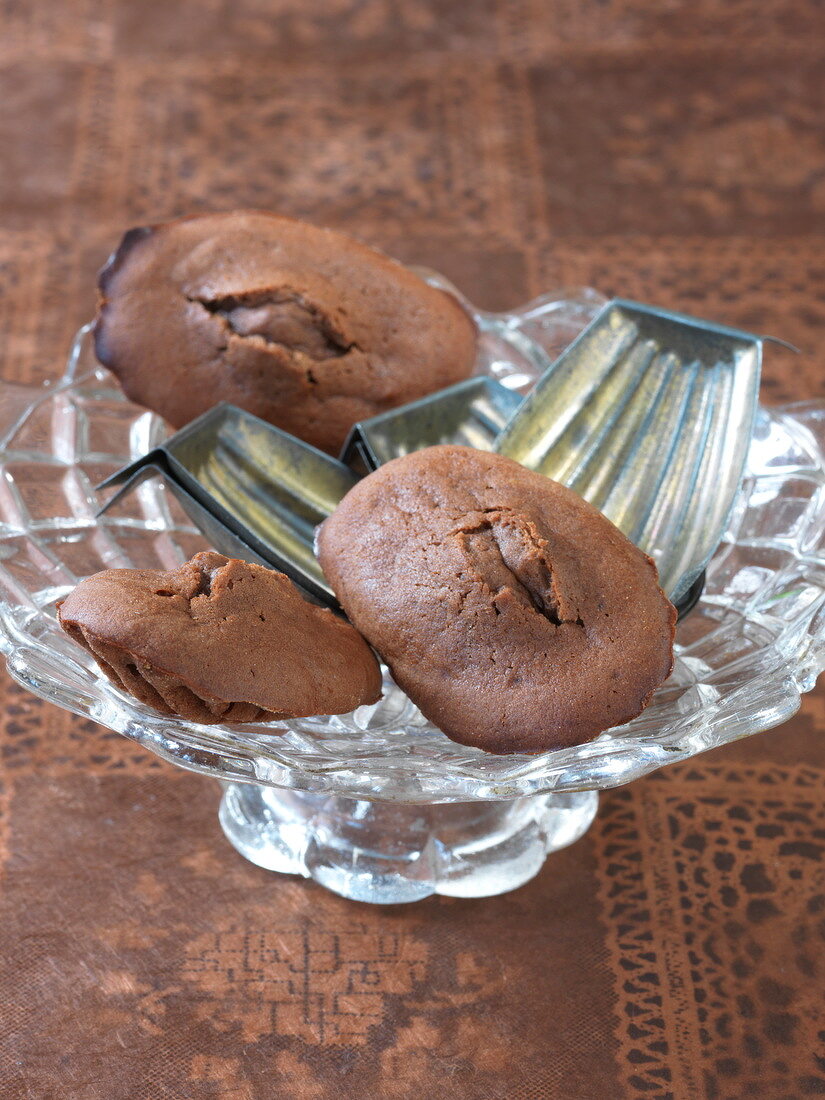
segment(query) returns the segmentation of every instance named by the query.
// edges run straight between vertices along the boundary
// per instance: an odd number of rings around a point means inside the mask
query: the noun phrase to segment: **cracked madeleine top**
[[[376,658],[355,629],[331,612],[308,603],[284,574],[212,552],[201,552],[173,571],[123,569],[105,570],[82,581],[58,607],[60,624],[72,638],[90,652],[111,681],[156,710],[202,723],[267,721],[277,718],[343,713],[380,698],[381,676]]]
[[[429,286],[397,262],[343,234],[263,212],[243,211],[190,217],[160,225],[130,230],[99,276],[100,300],[94,335],[98,359],[116,374],[129,398],[154,410],[178,428],[222,400],[231,402],[326,451],[338,453],[352,424],[466,378],[475,365],[475,324],[452,296]]]
[[[318,558],[350,620],[387,661],[396,680],[427,717],[455,741],[498,753],[546,751],[583,742],[640,714],[655,688],[670,675],[676,612],[658,585],[655,565],[604,516],[570,490],[503,457],[457,446],[437,446],[394,460],[356,485],[320,529]]]

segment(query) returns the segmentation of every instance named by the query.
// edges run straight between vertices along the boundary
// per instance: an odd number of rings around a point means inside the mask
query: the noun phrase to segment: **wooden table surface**
[[[633,1098],[800,1100],[825,1094],[825,691],[814,691],[787,725],[604,795],[596,824],[582,842],[550,858],[538,878],[513,895],[474,902],[436,898],[410,907],[375,910],[250,866],[225,844],[217,823],[218,784],[164,764],[124,739],[27,695],[4,676],[0,810],[0,1095],[11,1098],[300,1100],[450,1096],[458,1100],[629,1100]],[[767,403],[823,396],[825,209],[823,14],[818,0],[672,0],[657,5],[643,0],[199,0],[57,0],[0,6],[0,369],[5,379],[33,382],[57,377],[74,329],[94,312],[94,273],[126,227],[193,211],[255,205],[348,229],[401,258],[441,269],[481,306],[504,309],[548,289],[586,285],[773,334],[799,345],[802,356],[768,348],[762,397]]]

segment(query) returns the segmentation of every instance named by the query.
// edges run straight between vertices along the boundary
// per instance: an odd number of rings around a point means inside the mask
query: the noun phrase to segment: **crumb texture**
[[[565,597],[554,580],[548,541],[540,536],[534,524],[511,509],[488,510],[482,519],[450,536],[457,539],[475,583],[490,592],[492,609],[499,614],[498,600],[514,600],[527,610],[544,616],[556,627],[568,621],[583,626],[574,605]]]
[[[307,603],[284,574],[207,551],[172,571],[107,570],[85,579],[59,606],[59,620],[66,632],[94,656],[99,666],[113,682],[159,712],[202,723],[269,721],[273,719],[345,712],[380,698],[380,670],[372,652],[357,631],[330,612]]]
[[[276,290],[255,291],[213,299],[205,299],[200,302],[209,313],[223,319],[227,332],[241,337],[262,339],[265,343],[277,344],[296,356],[303,355],[316,361],[340,357],[357,347],[354,341],[349,341],[335,326],[333,321],[320,307],[311,305],[301,294],[287,287]]]

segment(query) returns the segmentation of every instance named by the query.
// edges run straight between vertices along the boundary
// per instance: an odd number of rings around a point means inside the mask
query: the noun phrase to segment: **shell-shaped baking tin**
[[[674,602],[680,602],[697,579],[721,540],[743,474],[756,413],[761,360],[762,337],[636,302],[613,300],[547,370],[495,442],[494,450],[562,483],[595,505],[657,563],[662,586]]]
[[[104,507],[103,511],[145,478],[160,473],[191,518],[218,550],[279,569],[312,596],[335,609],[338,605],[314,555],[313,542],[315,528],[330,514],[359,477],[339,461],[237,407],[223,403],[205,413],[144,456],[110,476],[100,487],[121,486]]]
[[[496,450],[570,487],[597,506],[657,562],[663,587],[684,614],[701,590],[701,573],[721,538],[742,474],[753,426],[761,360],[761,337],[636,303],[618,300],[610,303],[546,371],[527,400],[490,377],[476,377],[353,426],[340,462],[235,406],[220,404],[102,484],[122,486],[106,507],[144,478],[161,472],[191,518],[217,549],[282,570],[311,596],[336,609],[338,605],[314,555],[314,532],[361,475],[398,456],[445,441]]]
[[[479,376],[461,382],[418,400],[355,424],[348,437],[341,454],[341,460],[360,473],[369,473],[393,459],[426,447],[446,443],[456,443],[482,450],[491,450],[498,435],[523,401],[522,395],[489,377]]]
[[[347,466],[289,434],[230,404],[220,404],[188,425],[159,446],[108,478],[99,488],[120,487],[103,510],[148,477],[160,474],[195,523],[217,550],[281,570],[310,595],[338,611],[338,605],[314,555],[314,531],[358,479],[390,459],[439,442],[455,442],[489,450],[502,427],[524,398],[493,379],[479,376],[354,426],[343,452]]]

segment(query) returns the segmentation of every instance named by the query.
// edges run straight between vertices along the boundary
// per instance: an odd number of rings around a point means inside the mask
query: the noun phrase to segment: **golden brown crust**
[[[389,664],[397,682],[426,715],[454,740],[493,752],[541,752],[587,740],[636,716],[671,670],[676,612],[658,586],[655,565],[601,514],[569,490],[502,457],[462,447],[442,445],[389,462],[353,488],[320,530],[318,558],[349,618]]]
[[[58,607],[60,626],[93,655],[109,679],[144,703],[163,713],[202,723],[268,721],[281,718],[345,712],[380,699],[381,672],[369,647],[352,627],[328,611],[307,603],[284,574],[206,551],[173,571],[106,570],[82,581]]]
[[[161,225],[130,230],[99,276],[100,298],[94,337],[98,358],[117,375],[127,395],[179,427],[222,400],[231,402],[328,452],[338,453],[352,424],[466,378],[474,369],[476,334],[473,322],[453,297],[430,286],[394,260],[340,233],[263,212],[242,211],[184,218]]]

